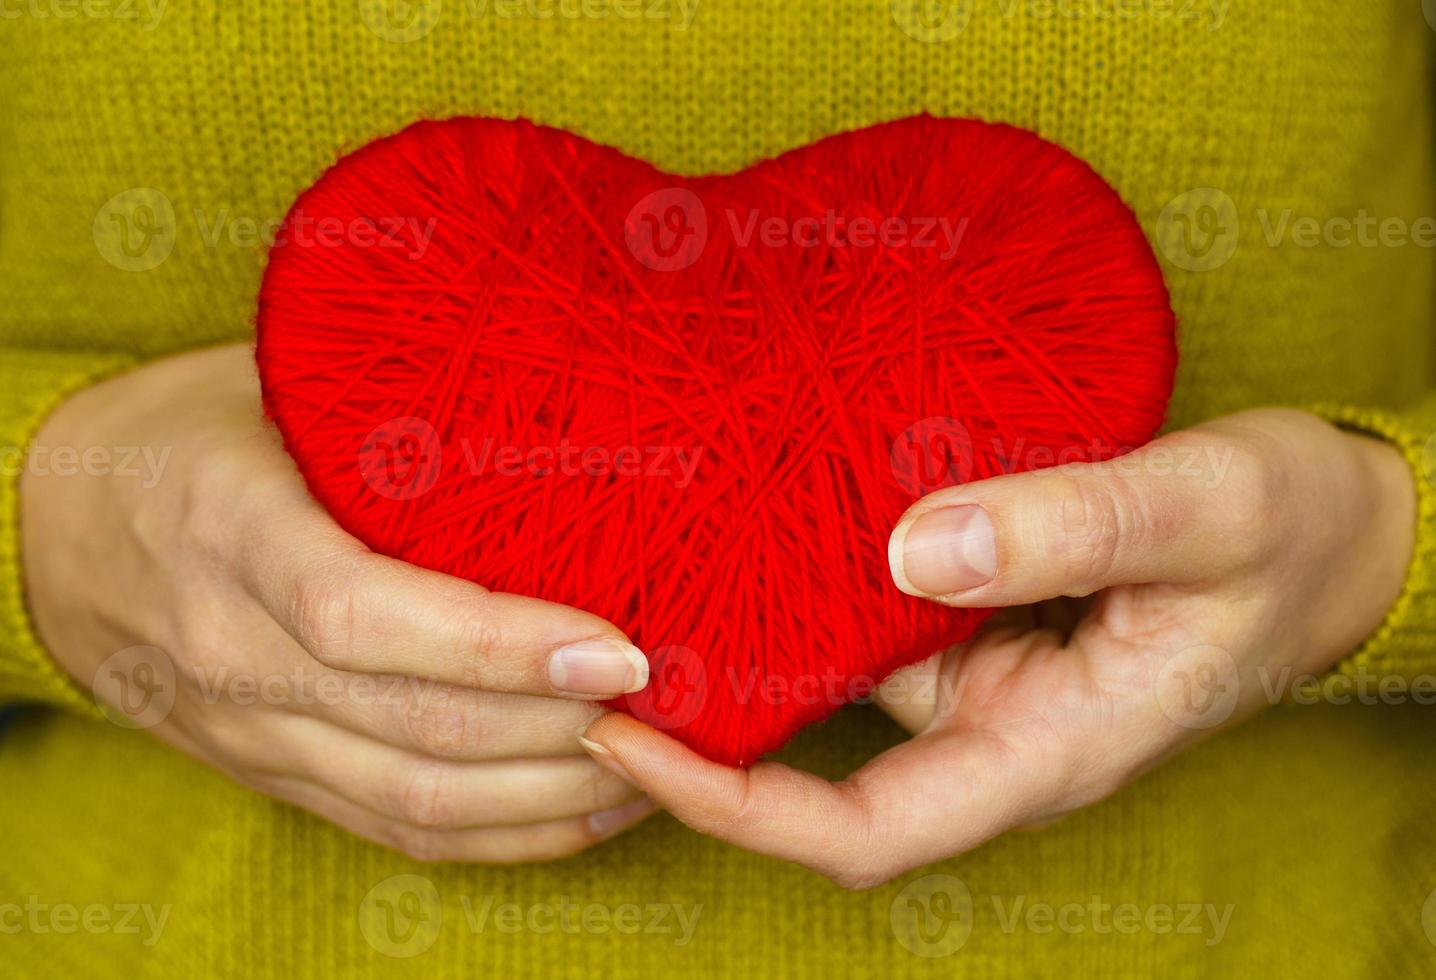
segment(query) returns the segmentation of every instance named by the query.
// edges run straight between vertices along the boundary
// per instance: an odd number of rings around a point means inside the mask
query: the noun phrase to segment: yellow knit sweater
[[[821,976],[1240,975],[1416,976],[1436,966],[1435,718],[1427,705],[1436,652],[1436,454],[1422,451],[1436,424],[1436,172],[1431,69],[1436,5],[1408,0],[1344,4],[1306,0],[788,0],[346,0],[334,4],[183,0],[0,0],[0,450],[0,700],[44,705],[14,713],[0,740],[0,974],[19,977],[503,976]],[[665,816],[570,861],[512,868],[417,864],[226,781],[145,735],[95,720],[34,639],[23,608],[15,531],[17,460],[47,410],[75,388],[145,357],[249,335],[267,230],[337,154],[416,119],[466,113],[533,117],[683,172],[729,170],[824,135],[919,111],[1004,121],[1032,129],[1090,161],[1128,200],[1158,248],[1182,327],[1173,426],[1256,404],[1314,405],[1405,450],[1421,493],[1419,543],[1406,590],[1379,633],[1343,667],[1366,683],[1349,702],[1281,707],[1188,753],[1107,802],[1041,832],[1016,834],[868,893],[846,893],[806,872],[699,837]],[[784,752],[790,763],[838,776],[900,736],[874,708],[851,706]],[[1368,705],[1377,677],[1418,685]]]

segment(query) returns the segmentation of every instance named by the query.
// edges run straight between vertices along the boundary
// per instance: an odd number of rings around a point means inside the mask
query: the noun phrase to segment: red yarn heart
[[[866,693],[891,671],[968,637],[988,613],[946,608],[901,594],[890,581],[885,548],[892,524],[917,497],[945,485],[1071,460],[1103,459],[1147,441],[1161,422],[1175,367],[1172,314],[1159,269],[1130,210],[1089,167],[1060,148],[1011,126],[919,116],[832,137],[726,176],[679,177],[561,130],[473,117],[417,124],[348,155],[298,198],[271,253],[259,302],[258,356],[266,403],[312,491],[344,527],[377,551],[500,589],[584,607],[624,628],[651,658],[650,686],[616,703],[715,760],[747,765],[805,724]]]

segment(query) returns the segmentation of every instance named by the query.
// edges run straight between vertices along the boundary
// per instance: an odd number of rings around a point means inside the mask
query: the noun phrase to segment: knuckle
[[[446,856],[443,837],[429,830],[398,824],[388,824],[381,830],[382,842],[413,860],[426,863],[444,860]]]
[[[171,492],[146,499],[130,518],[131,530],[142,540],[149,542],[161,541],[173,533],[197,566],[245,577],[258,577],[268,563],[267,550],[273,539],[274,512],[262,513],[253,500],[259,495],[250,483],[229,474],[229,464],[208,459],[191,473],[191,478],[176,484]]]
[[[1056,533],[1052,557],[1079,581],[1087,583],[1100,581],[1114,569],[1122,543],[1135,535],[1136,508],[1121,484],[1061,476],[1048,497],[1052,530]]]
[[[358,602],[353,590],[332,574],[319,572],[302,576],[297,580],[292,599],[291,620],[301,642],[316,660],[333,669],[351,669],[355,664],[357,623],[359,617]]]
[[[496,673],[493,664],[504,656],[505,641],[503,631],[491,617],[482,613],[467,618],[459,630],[460,656],[465,666],[464,675],[469,686],[481,688],[493,683]]]
[[[866,891],[880,886],[888,882],[894,875],[877,868],[864,865],[851,865],[843,867],[835,868],[827,872],[827,876],[842,888],[851,891]]]
[[[445,703],[429,706],[404,708],[404,724],[406,733],[414,748],[423,753],[445,759],[464,758],[472,754],[478,742],[476,719],[472,715],[472,711],[454,705],[446,699]]]
[[[694,830],[703,834],[720,838],[728,837],[736,829],[754,825],[762,820],[762,808],[756,794],[748,790],[746,778],[737,790],[670,802],[667,809]]]
[[[1146,761],[1160,755],[1160,747],[1148,745],[1148,739],[1126,727],[1114,727],[1110,726],[1096,743],[1086,739],[1053,737],[1042,752],[1049,757],[1045,765],[1035,761],[1029,767],[1030,771],[1041,773],[1027,793],[1015,802],[1009,821],[1039,825],[1062,815],[1087,808],[1112,795],[1136,777]]]
[[[907,844],[904,828],[881,831],[870,798],[866,793],[862,776],[856,776],[839,785],[844,787],[853,806],[855,817],[850,830],[827,855],[830,869],[828,876],[845,889],[859,891],[879,886],[894,877],[898,869],[891,866],[888,855],[901,852]]]
[[[158,538],[157,525],[167,525],[176,529],[184,546],[201,560],[218,567],[223,567],[231,560],[237,541],[243,542],[243,536],[235,533],[235,526],[238,522],[233,511],[215,507],[215,501],[226,500],[225,495],[207,496],[209,480],[197,474],[191,481],[182,484],[157,507],[151,506],[138,509],[130,518],[130,528],[141,540],[152,541]]]
[[[393,795],[392,804],[397,816],[411,826],[423,830],[439,830],[454,827],[457,809],[453,781],[450,771],[444,765],[420,764],[412,767],[399,777]]]
[[[1255,446],[1244,444],[1233,447],[1228,469],[1228,478],[1231,487],[1225,507],[1225,522],[1229,531],[1229,543],[1236,548],[1240,557],[1255,557],[1264,552],[1275,525],[1286,511],[1284,501],[1289,500],[1289,488],[1284,481],[1282,468],[1271,466],[1265,453]]]
[[[736,791],[716,800],[708,819],[716,826],[731,825],[742,826],[755,824],[763,820],[768,814],[763,799],[754,789],[751,777],[741,779]]]
[[[219,455],[206,458],[168,504],[176,513],[174,523],[197,554],[216,567],[229,568],[255,578],[272,569],[293,543],[287,532],[294,514],[288,503],[289,494],[274,489],[274,474],[237,453],[220,450]]]

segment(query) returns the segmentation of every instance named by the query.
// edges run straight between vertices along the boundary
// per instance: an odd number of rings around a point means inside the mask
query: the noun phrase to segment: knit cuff
[[[1417,498],[1415,545],[1402,591],[1383,622],[1359,649],[1336,665],[1338,670],[1346,674],[1417,676],[1436,674],[1436,437],[1436,397],[1432,397],[1403,412],[1329,404],[1315,406],[1313,411],[1340,427],[1386,441],[1401,452],[1413,474]]]
[[[37,639],[25,602],[23,572],[21,564],[18,485],[27,462],[30,443],[49,413],[71,394],[127,367],[131,359],[119,354],[0,349],[0,702],[36,701],[69,707],[88,713],[96,711],[94,701],[60,669]]]

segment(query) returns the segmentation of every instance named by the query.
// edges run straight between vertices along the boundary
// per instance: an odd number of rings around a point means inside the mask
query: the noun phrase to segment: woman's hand
[[[521,862],[570,854],[637,821],[653,807],[638,792],[582,755],[573,734],[602,712],[593,701],[643,687],[647,662],[613,626],[586,613],[528,598],[488,592],[472,584],[375,555],[341,531],[311,497],[262,413],[252,357],[246,347],[230,346],[163,360],[76,394],[56,411],[38,435],[31,455],[142,448],[164,467],[144,481],[118,471],[57,474],[58,466],[31,465],[21,481],[23,548],[29,601],[39,634],[63,668],[109,703],[111,717],[140,726],[254,789],[314,811],[355,833],[425,859]]]
[[[952,606],[1017,606],[1066,597],[1095,597],[1004,612],[971,642],[889,679],[885,692],[935,690],[925,706],[904,698],[890,710],[918,734],[837,784],[766,761],[745,772],[718,766],[626,716],[603,716],[585,732],[588,750],[697,830],[811,867],[850,887],[874,886],[914,867],[967,850],[1011,828],[1040,824],[1104,798],[1178,750],[1268,704],[1302,677],[1325,671],[1378,627],[1401,587],[1412,549],[1415,514],[1411,472],[1395,450],[1292,410],[1246,412],[1168,436],[1119,460],[1006,476],[940,491],[917,503],[895,527],[890,554],[893,576],[903,591]],[[932,687],[912,682],[917,674],[936,675]]]

